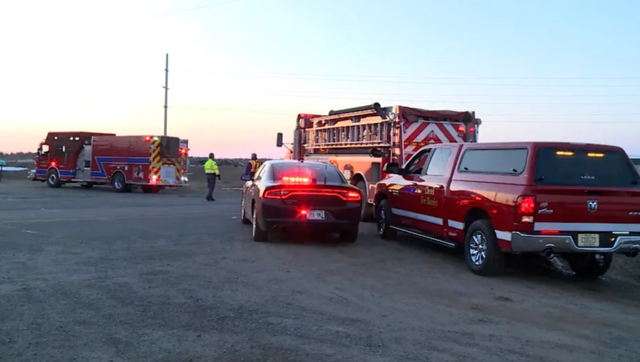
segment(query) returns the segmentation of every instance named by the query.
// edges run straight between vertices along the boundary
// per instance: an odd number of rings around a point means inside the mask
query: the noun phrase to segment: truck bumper
[[[628,254],[640,252],[640,235],[623,235],[615,236],[613,241],[608,247],[581,247],[577,245],[573,235],[542,235],[526,234],[514,231],[511,235],[511,243],[512,251],[518,253],[540,253],[550,249],[554,253],[607,253]]]

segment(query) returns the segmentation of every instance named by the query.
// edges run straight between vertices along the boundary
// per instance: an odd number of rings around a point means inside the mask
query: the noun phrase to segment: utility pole
[[[167,136],[167,122],[168,100],[168,78],[169,60],[169,56],[167,52],[166,57],[165,79],[165,85],[163,88],[165,89],[164,110],[164,136]]]

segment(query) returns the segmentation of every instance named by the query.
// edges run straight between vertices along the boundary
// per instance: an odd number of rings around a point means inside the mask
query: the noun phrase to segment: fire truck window
[[[180,142],[179,138],[173,137],[165,137],[163,136],[161,140],[160,157],[165,158],[176,158],[180,157],[179,152],[180,147]]]
[[[48,155],[49,153],[49,146],[45,144],[41,146],[42,153],[43,157],[44,155]]]
[[[431,176],[444,176],[447,170],[452,151],[448,148],[439,148],[434,151],[433,156],[432,156],[427,170],[426,175]]]
[[[405,167],[406,174],[415,175],[420,175],[423,173],[424,167],[429,156],[431,149],[427,149],[422,151],[414,156]]]

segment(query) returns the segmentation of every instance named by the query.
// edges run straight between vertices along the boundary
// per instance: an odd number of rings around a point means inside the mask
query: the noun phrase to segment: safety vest
[[[217,163],[213,160],[212,159],[208,159],[205,163],[204,166],[205,174],[218,174],[219,172]]]
[[[249,161],[251,164],[251,168],[250,172],[254,172],[258,169],[260,165],[260,161],[256,160],[251,160]]]

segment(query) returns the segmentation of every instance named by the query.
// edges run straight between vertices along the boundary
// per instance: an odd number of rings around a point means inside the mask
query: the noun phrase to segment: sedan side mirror
[[[383,168],[383,172],[390,174],[396,174],[400,175],[402,171],[398,163],[394,162],[389,162],[385,164]]]
[[[242,175],[241,178],[241,180],[247,182],[245,181],[250,181],[251,179],[250,175]]]

